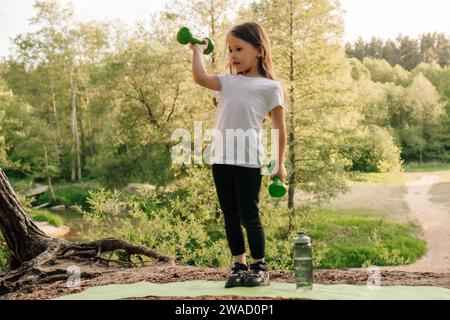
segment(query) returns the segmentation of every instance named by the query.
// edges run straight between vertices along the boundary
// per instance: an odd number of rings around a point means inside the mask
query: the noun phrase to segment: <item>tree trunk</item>
[[[83,114],[81,106],[80,107],[78,110],[78,121],[80,130],[81,146],[81,157],[80,170],[82,173],[82,168],[84,168],[86,160],[86,148],[84,132],[83,123]]]
[[[88,118],[87,122],[88,128],[88,132],[89,138],[88,136],[89,144],[89,156],[92,158],[94,155],[94,132],[92,126],[90,115],[88,113]]]
[[[44,154],[46,170],[46,174],[48,179],[49,186],[49,190],[50,189],[53,201],[57,200],[56,199],[56,198],[52,184],[51,180],[51,176],[48,169],[49,165],[48,159],[48,155],[46,146],[45,145],[43,146],[44,150]]]
[[[72,156],[74,162],[76,158],[76,164],[73,165],[72,172],[72,180],[73,182],[76,178],[79,182],[82,179],[81,172],[80,145],[77,118],[77,92],[76,88],[75,81],[71,73],[70,79],[72,95],[72,137],[73,137]],[[76,177],[75,175],[76,172]]]
[[[80,275],[84,278],[92,278],[101,274],[112,263],[117,263],[122,266],[137,266],[130,258],[134,255],[143,255],[159,261],[173,265],[175,260],[147,247],[134,245],[118,239],[105,239],[96,241],[71,243],[65,240],[53,239],[48,236],[35,225],[25,212],[1,168],[0,169],[0,230],[12,254],[5,267],[4,273],[0,275],[0,295],[23,290],[37,285],[70,279],[71,274],[67,272],[67,267],[76,265],[84,270]],[[114,260],[110,258],[116,250],[124,250],[126,254],[126,261]],[[102,253],[110,253],[109,258],[104,257]]]
[[[52,81],[50,81],[51,94],[52,98],[52,110],[54,118],[56,131],[55,129],[55,131],[56,139],[58,148],[57,153],[60,168],[64,168],[65,164],[64,163],[64,142],[62,136],[62,134],[60,130],[59,121],[57,110],[56,95],[54,91],[54,89]]]
[[[24,211],[5,175],[0,168],[0,229],[8,246],[12,250],[12,255],[16,262],[21,263],[31,260],[46,250],[49,246],[52,240],[34,224]]]
[[[290,56],[290,83],[289,94],[290,104],[288,136],[289,136],[289,166],[291,172],[288,181],[288,198],[289,220],[289,231],[292,231],[295,227],[294,223],[295,207],[295,192],[297,176],[296,160],[296,156],[295,152],[296,148],[295,129],[296,124],[295,119],[295,109],[294,89],[293,84],[295,80],[294,71],[294,52],[293,41],[294,37],[293,22],[294,24],[292,1],[291,4],[290,24],[289,22],[290,30],[291,41]]]
[[[86,95],[86,110],[87,128],[88,134],[89,152],[89,156],[91,159],[94,155],[93,140],[93,130],[91,121],[90,108],[89,109],[90,100],[88,95]]]

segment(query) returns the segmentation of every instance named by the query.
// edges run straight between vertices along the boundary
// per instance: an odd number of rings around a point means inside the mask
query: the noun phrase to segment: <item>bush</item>
[[[38,196],[36,200],[36,204],[51,203],[51,205],[64,205],[68,206],[73,205],[78,205],[87,208],[87,200],[89,196],[89,191],[86,187],[82,186],[65,186],[63,187],[55,187],[54,189],[56,200],[53,200],[51,193],[48,191],[45,193]]]
[[[314,247],[319,250],[320,261],[315,261],[316,266],[320,268],[351,268],[366,267],[371,265],[386,266],[393,266],[413,263],[426,252],[426,242],[415,237],[415,227],[387,221],[377,217],[346,215],[344,211],[315,209],[311,221],[305,225],[314,242]]]
[[[91,238],[116,237],[154,248],[187,264],[205,267],[228,267],[232,262],[224,230],[223,217],[214,218],[217,203],[214,189],[211,185],[210,171],[203,168],[196,168],[178,183],[179,190],[171,194],[156,193],[152,191],[143,191],[134,195],[124,195],[116,191],[99,190],[90,194],[89,203],[92,210],[84,213],[84,217],[92,227]],[[414,237],[414,227],[404,226],[377,218],[350,215],[331,210],[305,206],[297,209],[295,219],[296,231],[304,230],[313,238],[314,264],[316,268],[331,268],[362,267],[373,264],[384,265],[396,265],[413,262],[425,253],[425,242]],[[293,241],[296,232],[288,232],[289,217],[287,209],[270,206],[267,198],[261,197],[261,215],[266,235],[266,260],[271,269],[293,269]],[[198,190],[205,190],[201,194]]]
[[[10,255],[10,251],[7,247],[6,243],[3,237],[0,232],[0,273],[1,273]]]
[[[347,158],[351,160],[351,166],[347,168],[347,170],[363,172],[377,172],[381,173],[388,172],[399,172],[402,166],[402,162],[400,158],[400,150],[395,144],[393,138],[386,129],[375,126],[370,126],[361,131],[358,135],[353,136],[346,138],[346,143],[342,146],[341,151]]]
[[[92,159],[88,160],[88,166],[91,167],[92,175],[96,177],[103,185],[109,188],[121,188],[125,186],[130,182],[142,183],[144,182],[155,185],[163,185],[173,180],[174,176],[171,164],[171,155],[167,148],[164,144],[158,143],[150,144],[143,146],[139,143],[135,146],[133,141],[124,145],[118,146],[114,149],[104,151]]]
[[[28,209],[29,214],[33,221],[43,222],[47,222],[51,225],[55,226],[56,227],[61,227],[64,223],[64,221],[62,217],[56,214],[47,211],[37,210]]]
[[[149,190],[141,190],[136,194],[126,195],[116,191],[100,190],[92,192],[88,201],[91,210],[83,213],[84,218],[91,226],[93,231],[88,235],[94,240],[105,236],[121,238],[133,242],[156,248],[166,254],[176,257],[181,261],[188,264],[200,266],[226,266],[231,262],[230,255],[218,254],[228,249],[222,219],[215,220],[215,210],[218,206],[215,195],[214,187],[211,187],[212,178],[209,168],[202,166],[187,168],[187,177],[181,179],[174,185],[169,188],[175,191],[166,193],[159,193]]]

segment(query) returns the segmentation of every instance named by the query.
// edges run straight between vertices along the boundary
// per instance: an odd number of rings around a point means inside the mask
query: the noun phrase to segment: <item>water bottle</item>
[[[305,291],[312,290],[313,284],[313,272],[312,249],[311,241],[310,237],[306,236],[304,232],[300,232],[294,240],[295,247],[294,248],[294,265],[296,285],[297,291]]]

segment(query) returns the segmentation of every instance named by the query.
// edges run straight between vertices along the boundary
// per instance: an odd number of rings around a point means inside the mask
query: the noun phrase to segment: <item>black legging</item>
[[[260,220],[258,204],[259,204],[259,194],[261,187],[261,168],[250,168],[232,165],[212,164],[212,171],[217,193],[221,208],[224,214],[225,225],[227,240],[233,256],[238,256],[245,253],[245,243],[241,225],[246,228],[248,241],[252,258],[255,259],[263,259],[265,254],[265,239],[263,227]]]

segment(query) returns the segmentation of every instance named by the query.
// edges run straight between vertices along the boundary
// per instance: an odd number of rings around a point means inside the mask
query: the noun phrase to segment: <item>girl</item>
[[[215,132],[212,149],[214,153],[211,159],[213,177],[220,205],[224,214],[226,237],[235,263],[225,286],[227,288],[239,286],[260,286],[269,284],[269,274],[265,261],[265,237],[259,214],[259,198],[264,152],[261,137],[262,123],[267,114],[271,116],[273,129],[279,130],[277,167],[271,178],[278,176],[284,182],[286,175],[285,162],[286,136],[284,101],[284,92],[273,71],[269,38],[261,26],[253,22],[249,22],[234,27],[227,36],[227,42],[229,57],[230,74],[212,75],[206,73],[203,63],[203,54],[207,41],[202,45],[189,45],[193,52],[193,78],[199,85],[215,91],[220,91],[220,102],[216,110]],[[246,252],[242,226],[246,228],[248,241],[253,263],[248,266],[246,260]],[[250,142],[235,148],[235,138]]]

